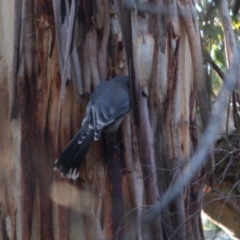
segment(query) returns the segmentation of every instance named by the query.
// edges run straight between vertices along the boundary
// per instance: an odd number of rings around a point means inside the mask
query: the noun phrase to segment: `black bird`
[[[59,169],[64,176],[66,176],[69,178],[76,179],[79,175],[79,169],[82,163],[92,141],[95,140],[95,141],[99,140],[102,131],[107,132],[112,132],[116,131],[121,123],[123,116],[129,112],[131,107],[130,99],[129,80],[129,76],[116,76],[113,80],[109,81],[102,81],[94,90],[90,98],[90,100],[86,108],[86,116],[82,123],[81,128],[71,141],[67,147],[56,161],[55,164],[54,170]]]

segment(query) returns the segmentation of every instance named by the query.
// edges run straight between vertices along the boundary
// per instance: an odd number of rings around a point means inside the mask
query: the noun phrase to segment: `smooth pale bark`
[[[230,188],[231,190],[231,186],[222,186],[218,187],[218,192],[211,191],[204,194],[204,206],[203,210],[212,221],[217,225],[227,231],[230,235],[239,239],[240,237],[239,222],[240,224],[240,207],[238,203],[237,205],[237,200],[236,196],[231,196],[234,194],[228,194]],[[221,193],[226,192],[225,196]]]

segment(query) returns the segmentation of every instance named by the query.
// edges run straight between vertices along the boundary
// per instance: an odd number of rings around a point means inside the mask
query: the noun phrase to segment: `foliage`
[[[197,16],[198,14],[200,32],[202,39],[202,43],[203,51],[205,62],[208,66],[207,66],[209,78],[211,80],[212,88],[212,92],[215,96],[218,92],[218,91],[222,85],[222,81],[218,74],[216,73],[208,63],[209,59],[213,60],[224,73],[227,69],[227,61],[225,49],[225,45],[223,29],[222,22],[219,13],[218,1],[206,0],[199,0],[197,3]],[[230,15],[232,19],[232,23],[235,34],[236,40],[239,45],[240,41],[240,15],[236,13],[236,6],[237,1],[229,1],[229,7]]]
[[[233,93],[230,97],[229,105],[229,109],[227,114],[225,135],[218,141],[215,147],[214,158],[215,162],[214,183],[209,183],[211,190],[209,193],[205,193],[205,198],[209,198],[205,202],[206,204],[210,204],[210,198],[213,203],[212,208],[208,206],[204,208],[204,211],[208,211],[207,214],[210,214],[215,223],[219,222],[228,227],[231,228],[232,222],[226,223],[228,216],[230,218],[236,213],[228,209],[227,211],[226,203],[227,201],[234,206],[235,212],[239,207],[239,190],[235,191],[236,186],[239,184],[239,154],[239,144],[239,86],[237,84]],[[215,100],[218,93],[224,82],[224,75],[228,69],[227,48],[232,47],[225,44],[227,44],[225,40],[226,28],[224,33],[223,21],[225,16],[221,16],[220,11],[220,7],[221,1],[207,0],[199,0],[197,3],[197,12],[199,23],[199,27],[202,40],[202,45],[205,67],[208,76],[208,80],[211,86],[210,90],[211,92],[212,100]],[[231,18],[231,22],[234,32],[237,45],[238,47],[240,43],[240,1],[236,0],[228,0],[229,12]],[[238,130],[233,133],[227,128],[236,129]],[[234,157],[235,151],[237,156]],[[230,122],[234,122],[233,124],[228,123]]]

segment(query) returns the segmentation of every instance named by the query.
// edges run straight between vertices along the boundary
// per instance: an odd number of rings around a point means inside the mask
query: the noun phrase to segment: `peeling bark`
[[[201,197],[202,185],[194,184],[183,192],[150,222],[142,222],[143,216],[162,201],[162,197],[180,174],[186,159],[191,156],[195,138],[192,138],[192,130],[190,124],[194,121],[196,97],[193,79],[203,77],[200,66],[196,66],[201,60],[200,52],[192,53],[195,39],[199,42],[195,21],[188,17],[182,21],[178,15],[177,2],[149,1],[162,7],[167,13],[155,11],[153,15],[147,11],[129,11],[121,0],[117,1],[114,5],[108,1],[80,1],[55,0],[51,2],[29,0],[15,2],[14,47],[12,65],[6,65],[13,74],[12,80],[0,82],[1,99],[5,105],[1,110],[1,124],[0,129],[5,138],[0,136],[0,145],[3,150],[3,158],[0,162],[1,169],[7,169],[0,176],[0,239],[78,239],[80,234],[83,239],[178,239],[200,239],[202,235],[199,214],[191,215],[201,207]],[[80,179],[74,182],[61,179],[58,174],[52,171],[55,159],[68,143],[79,128],[89,99],[84,93],[90,94],[95,86],[101,81],[127,72],[131,77],[132,112],[124,118],[120,134],[112,138],[107,135],[104,149],[103,145],[104,139],[93,143],[80,170]],[[10,123],[8,117],[11,113],[14,120]],[[5,80],[9,77],[2,69]],[[19,104],[19,115],[15,110]],[[54,144],[57,137],[58,149]],[[184,29],[183,24],[192,27]],[[191,222],[187,219],[192,216]],[[199,180],[198,174],[195,180]]]

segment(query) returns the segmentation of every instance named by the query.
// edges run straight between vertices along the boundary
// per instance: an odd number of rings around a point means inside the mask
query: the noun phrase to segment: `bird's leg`
[[[106,144],[107,142],[105,150],[107,154],[108,153],[112,150],[115,150],[119,152],[121,151],[122,143],[122,142],[118,135],[120,135],[116,132],[112,133],[108,133],[107,136],[108,140],[106,143],[106,137],[104,133],[104,137],[105,141],[104,141]]]

